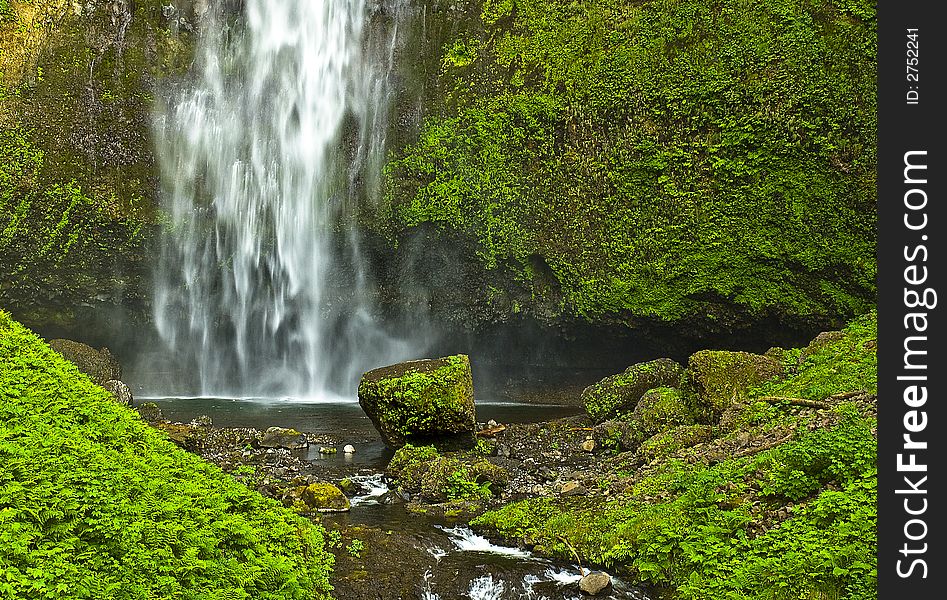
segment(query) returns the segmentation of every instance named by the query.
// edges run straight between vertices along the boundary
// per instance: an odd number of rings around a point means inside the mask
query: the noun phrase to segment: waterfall
[[[404,358],[409,347],[378,327],[370,301],[371,283],[353,223],[361,199],[377,195],[392,93],[393,63],[405,1],[367,6],[365,0],[246,0],[239,15],[215,6],[203,16],[194,76],[182,89],[171,92],[167,107],[156,116],[155,127],[165,216],[163,245],[155,278],[154,315],[157,329],[182,370],[195,372],[176,386],[193,395],[314,398],[353,397],[358,374],[370,368]]]

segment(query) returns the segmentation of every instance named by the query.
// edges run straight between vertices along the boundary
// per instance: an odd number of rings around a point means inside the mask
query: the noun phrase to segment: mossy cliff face
[[[183,73],[190,61],[192,38],[185,15],[194,20],[191,1],[180,11],[162,10],[160,1],[97,0],[79,3],[50,0],[29,2],[9,1],[0,8],[0,220],[0,303],[30,325],[71,329],[86,308],[98,309],[123,304],[144,314],[147,294],[148,247],[156,229],[157,176],[150,133],[151,109],[156,100],[156,79]]]
[[[414,0],[399,61],[384,198],[364,204],[359,218],[382,301],[395,314],[422,307],[453,331],[507,323],[552,324],[571,336],[591,325],[616,335],[632,330],[689,336],[700,339],[773,321],[809,332],[866,310],[875,299],[875,11],[870,2],[726,2],[712,0],[664,2],[494,0],[447,3],[442,0]],[[84,315],[114,305],[147,316],[151,246],[158,225],[157,176],[149,123],[152,107],[188,70],[205,1],[103,1],[3,1],[0,13],[0,302],[32,326],[62,325],[61,336]],[[222,10],[239,10],[239,2],[224,2]]]
[[[404,148],[388,166],[387,212],[377,227],[402,245],[423,245],[431,268],[446,261],[470,283],[444,287],[430,297],[432,305],[449,319],[466,324],[529,316],[547,323],[606,323],[634,327],[685,322],[691,335],[712,334],[766,320],[811,327],[866,311],[875,298],[875,9],[871,2],[712,1],[634,2],[599,0],[578,4],[561,0],[488,0],[434,8],[430,21],[449,15],[456,21],[425,84],[426,110],[417,140]]]

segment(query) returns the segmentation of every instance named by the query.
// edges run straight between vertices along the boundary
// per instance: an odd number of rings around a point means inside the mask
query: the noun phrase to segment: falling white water
[[[155,321],[160,334],[182,367],[196,371],[187,393],[206,396],[280,396],[333,399],[337,395],[353,398],[356,378],[364,370],[403,358],[408,348],[379,329],[368,301],[368,280],[350,215],[357,197],[377,193],[392,87],[390,83],[403,2],[366,6],[366,0],[246,0],[242,12],[234,15],[217,6],[203,17],[195,82],[175,94],[155,123],[168,223],[155,286]],[[381,27],[369,28],[370,11],[385,13]]]

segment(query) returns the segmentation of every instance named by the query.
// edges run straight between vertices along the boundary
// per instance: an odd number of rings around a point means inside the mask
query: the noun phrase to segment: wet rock
[[[213,426],[213,421],[211,417],[207,415],[200,415],[190,421],[190,426],[195,427],[208,428]]]
[[[337,448],[333,447],[329,447],[323,446],[319,448],[319,453],[322,454],[336,454],[337,452]]]
[[[133,402],[133,396],[129,387],[122,381],[115,379],[111,379],[102,383],[102,387],[111,393],[117,403],[127,406],[132,406]]]
[[[348,499],[338,487],[328,483],[313,483],[300,490],[299,495],[300,499],[308,511],[329,512],[343,512],[350,510],[350,503]]]
[[[50,347],[78,367],[80,371],[89,376],[95,383],[102,385],[108,381],[121,379],[121,366],[116,359],[105,346],[99,350],[80,342],[63,339],[54,339],[49,342]]]
[[[600,571],[594,571],[583,576],[579,582],[579,587],[580,591],[588,595],[598,595],[607,591],[612,585],[611,577],[607,573]]]
[[[378,499],[379,504],[387,505],[398,504],[410,501],[411,497],[411,493],[404,491],[389,491],[382,494]]]
[[[149,402],[139,405],[136,409],[143,420],[149,423],[156,423],[164,420],[161,410],[158,405],[152,402]]]
[[[469,359],[466,355],[456,355],[438,359],[411,361],[373,370],[364,374],[358,388],[359,403],[389,447],[397,448],[414,441],[473,435],[475,428],[474,394]]]
[[[624,412],[633,410],[638,401],[648,390],[661,387],[677,387],[684,369],[676,362],[665,357],[653,361],[632,365],[622,373],[608,377],[586,388],[582,393],[581,398],[587,412],[594,422],[599,423]]]
[[[338,484],[339,489],[343,491],[346,495],[351,496],[355,494],[358,490],[359,486],[349,478],[346,478],[341,480]]]
[[[571,481],[564,484],[560,489],[560,494],[562,497],[579,496],[586,495],[588,492],[587,488],[579,482],[575,481]]]
[[[348,454],[352,454],[356,452],[356,450],[354,446],[350,444],[346,444],[343,448],[343,453]]]
[[[682,381],[682,390],[688,403],[692,406],[700,423],[717,423],[724,412],[732,405],[745,400],[749,388],[782,375],[783,368],[780,362],[768,356],[742,352],[704,350],[693,354],[688,361],[688,366]]]
[[[262,435],[259,442],[259,446],[263,448],[275,448],[298,449],[308,447],[308,441],[305,434],[293,429],[278,427],[270,427]]]

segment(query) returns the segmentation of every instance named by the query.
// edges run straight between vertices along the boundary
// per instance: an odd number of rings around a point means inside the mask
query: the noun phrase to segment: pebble
[[[348,444],[343,447],[343,452],[347,454],[351,454],[356,452],[356,450],[354,446],[350,444]]]
[[[589,492],[582,484],[576,481],[571,481],[564,484],[560,489],[560,495],[563,497],[585,495]]]

